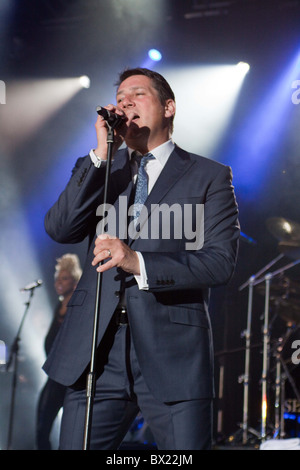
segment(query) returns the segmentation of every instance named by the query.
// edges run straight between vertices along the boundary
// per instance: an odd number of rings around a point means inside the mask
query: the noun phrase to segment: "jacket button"
[[[119,299],[120,295],[120,291],[115,291],[115,293],[114,293],[116,297],[118,297]]]

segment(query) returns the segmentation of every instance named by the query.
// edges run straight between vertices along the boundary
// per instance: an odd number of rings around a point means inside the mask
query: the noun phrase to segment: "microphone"
[[[96,109],[97,113],[101,116],[102,116],[105,121],[113,128],[115,128],[119,126],[123,120],[127,119],[126,118],[125,116],[121,116],[115,113],[113,113],[104,108],[100,106],[97,106]]]
[[[43,281],[42,280],[38,280],[36,281],[35,281],[29,284],[23,288],[20,289],[21,292],[29,291],[41,286],[43,283]]]

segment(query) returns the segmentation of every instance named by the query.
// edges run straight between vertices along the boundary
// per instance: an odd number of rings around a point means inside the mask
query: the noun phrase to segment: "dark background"
[[[46,378],[41,368],[44,359],[43,342],[56,300],[53,284],[55,259],[67,251],[77,253],[83,264],[86,245],[64,246],[56,244],[44,233],[43,216],[66,183],[77,157],[87,154],[95,143],[94,126],[96,105],[114,101],[114,86],[118,73],[126,67],[149,65],[170,79],[184,72],[178,105],[185,113],[185,139],[175,132],[180,116],[176,117],[174,139],[180,146],[232,166],[243,234],[236,273],[227,289],[219,288],[212,293],[212,319],[215,337],[217,389],[215,435],[216,442],[227,443],[233,434],[235,443],[240,444],[239,425],[243,418],[243,385],[238,381],[244,370],[245,340],[240,334],[246,329],[248,289],[240,291],[239,287],[278,255],[278,239],[266,225],[270,217],[281,217],[300,224],[299,203],[300,187],[299,122],[300,107],[292,102],[293,82],[300,79],[299,1],[267,0],[206,1],[178,0],[47,0],[5,1],[0,5],[0,79],[6,84],[6,104],[0,104],[1,213],[0,312],[0,339],[6,343],[8,354],[20,324],[28,297],[18,290],[35,279],[43,279],[43,286],[35,291],[21,336],[13,434],[13,449],[33,449],[36,405],[39,391]],[[206,132],[210,145],[194,138],[207,125],[205,113],[201,115],[201,102],[193,108],[187,102],[196,98],[198,90],[189,86],[189,79],[204,66],[233,65],[241,61],[250,65],[233,110],[220,138],[213,124]],[[264,306],[264,289],[255,288],[253,307],[249,415],[249,425],[259,431],[261,410],[262,330]],[[6,448],[12,385],[12,370],[0,373],[0,448]],[[269,424],[272,434],[274,405],[273,396],[275,382],[273,348],[279,338],[287,332],[287,324],[271,303],[271,344]],[[91,88],[79,90],[64,101],[63,80],[75,78],[87,74],[91,81]],[[295,380],[300,370],[290,365],[291,341],[300,336],[295,328],[283,352]],[[153,47],[159,49],[164,56],[160,63],[147,63],[147,50]],[[220,69],[213,84],[220,96],[227,94]],[[284,273],[298,285],[299,269],[297,265]],[[219,397],[219,366],[224,367],[223,397]],[[284,257],[272,270],[298,259]],[[286,427],[296,434],[295,423],[286,419]],[[222,99],[215,108],[216,120],[222,111]],[[223,420],[217,424],[218,410]],[[27,131],[31,118],[35,124]],[[293,399],[291,389],[286,392]]]

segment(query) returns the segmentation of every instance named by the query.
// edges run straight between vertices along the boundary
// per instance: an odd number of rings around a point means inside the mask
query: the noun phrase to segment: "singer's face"
[[[142,75],[134,75],[123,81],[120,85],[117,94],[117,107],[121,109],[126,115],[128,119],[126,124],[127,128],[125,139],[126,144],[130,147],[143,152],[143,153],[152,149],[169,139],[170,135],[169,128],[169,121],[170,113],[176,112],[171,106],[173,102],[163,105],[160,100],[157,91],[153,86],[151,79]]]
[[[61,296],[65,296],[71,293],[72,293],[76,286],[76,282],[74,279],[67,270],[61,270],[58,274],[55,280],[55,289],[58,295]]]

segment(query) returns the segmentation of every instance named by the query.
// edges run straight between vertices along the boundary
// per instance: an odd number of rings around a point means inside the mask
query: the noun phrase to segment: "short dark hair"
[[[175,101],[175,96],[169,84],[163,76],[157,72],[150,70],[150,69],[138,67],[138,68],[129,69],[125,69],[124,71],[119,74],[119,79],[116,85],[118,86],[126,79],[131,76],[136,75],[142,75],[146,76],[152,80],[154,88],[158,91],[158,94],[162,104],[164,105],[166,100],[171,99]]]
[[[175,103],[175,97],[174,93],[166,79],[159,73],[149,69],[140,67],[136,67],[138,68],[126,69],[119,74],[119,79],[115,85],[118,86],[125,80],[131,76],[136,75],[142,75],[147,77],[151,79],[153,86],[157,91],[161,104],[164,105],[168,99],[172,99]],[[174,116],[170,121],[171,125],[171,129],[173,130],[173,122]]]

